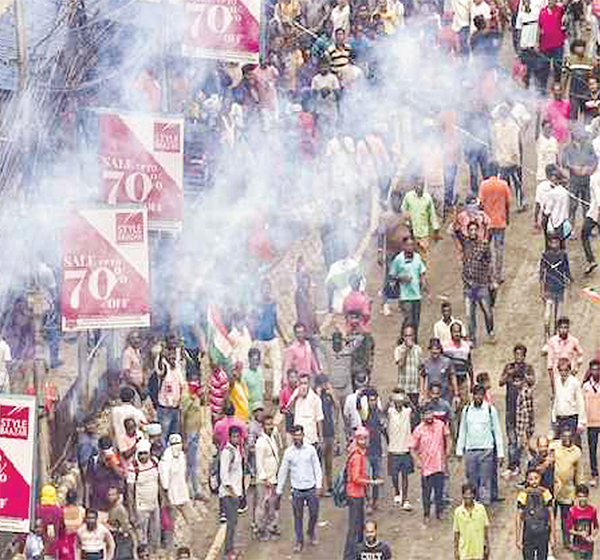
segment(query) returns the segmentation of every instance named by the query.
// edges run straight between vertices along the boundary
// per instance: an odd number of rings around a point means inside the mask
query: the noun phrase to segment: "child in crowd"
[[[594,541],[598,534],[599,527],[597,515],[597,510],[593,505],[589,504],[589,488],[584,484],[579,484],[576,489],[576,503],[571,507],[569,512],[568,527],[571,539],[571,550],[575,555],[574,557],[580,560],[592,560],[594,553]]]

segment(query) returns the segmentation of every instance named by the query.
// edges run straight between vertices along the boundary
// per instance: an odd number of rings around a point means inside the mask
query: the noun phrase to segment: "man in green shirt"
[[[423,261],[427,262],[429,247],[432,239],[437,239],[439,234],[440,225],[438,219],[433,199],[430,194],[424,192],[424,181],[422,177],[418,177],[414,179],[415,184],[415,188],[406,193],[402,202],[401,211],[406,217],[415,239],[417,243],[418,250]]]
[[[410,239],[405,242],[405,249],[396,256],[391,265],[389,272],[390,278],[399,282],[399,306],[402,318],[400,325],[400,330],[401,334],[406,325],[410,325],[414,327],[417,340],[420,320],[420,312],[422,293],[427,289],[425,276],[426,268],[418,253],[416,253],[416,244],[414,239]]]
[[[249,350],[248,355],[249,367],[242,372],[242,381],[245,382],[248,388],[249,400],[249,410],[253,411],[256,404],[264,402],[265,386],[264,375],[261,365],[261,354],[258,348],[253,347]]]
[[[454,560],[487,560],[489,556],[489,519],[484,505],[476,502],[474,498],[475,493],[473,487],[467,483],[462,486],[462,504],[455,509],[453,522],[454,540]]]

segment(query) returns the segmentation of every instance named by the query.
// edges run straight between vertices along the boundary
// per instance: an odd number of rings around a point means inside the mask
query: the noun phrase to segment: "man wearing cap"
[[[138,532],[139,544],[149,545],[154,552],[160,544],[160,518],[159,495],[159,473],[157,460],[151,456],[151,443],[147,440],[140,440],[137,445],[135,457],[128,467],[127,478],[127,502],[131,519]]]
[[[177,434],[171,434],[168,439],[169,444],[162,457],[159,464],[159,473],[161,485],[167,496],[169,504],[179,510],[188,524],[192,521],[189,489],[186,481],[187,479],[186,458],[183,449],[183,443],[181,435]]]
[[[380,485],[383,481],[379,479],[371,479],[367,477],[367,450],[369,439],[369,431],[363,425],[356,429],[353,446],[346,465],[347,476],[346,491],[348,507],[348,528],[343,560],[355,560],[357,547],[363,540],[366,489],[368,485]]]
[[[426,526],[430,520],[431,500],[432,491],[434,495],[436,517],[441,520],[442,512],[442,499],[444,474],[447,470],[447,460],[451,452],[451,444],[450,429],[446,423],[436,418],[432,407],[427,405],[422,414],[422,421],[415,429],[411,437],[410,447],[413,454],[414,461],[421,474],[421,480],[423,511],[423,522]]]
[[[431,338],[428,347],[430,353],[429,357],[421,363],[420,372],[420,399],[421,403],[426,401],[430,386],[434,383],[439,383],[442,389],[442,398],[449,403],[458,400],[458,387],[453,365],[451,361],[448,357],[442,355],[442,346],[441,341],[437,338]]]
[[[276,492],[277,496],[277,509],[279,509],[282,494],[289,474],[290,480],[294,521],[294,530],[295,534],[294,553],[300,553],[304,545],[304,531],[303,520],[305,503],[309,509],[308,537],[311,545],[315,547],[318,543],[316,536],[316,527],[319,510],[319,496],[322,490],[322,470],[315,447],[304,441],[304,428],[300,425],[295,425],[292,429],[293,444],[285,450],[279,472]]]

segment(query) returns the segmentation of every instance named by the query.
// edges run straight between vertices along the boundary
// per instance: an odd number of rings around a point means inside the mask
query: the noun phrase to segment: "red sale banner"
[[[112,205],[131,203],[144,203],[148,209],[149,225],[151,230],[181,231],[183,212],[183,119],[179,118],[123,113],[99,113],[99,162],[104,200]]]
[[[15,395],[0,395],[0,531],[25,533],[29,532],[32,511],[34,480],[34,466],[36,442],[35,415],[35,397]]]
[[[255,64],[259,62],[260,37],[261,0],[186,0],[184,4],[184,17],[185,25],[182,51],[184,56],[216,59],[234,62],[251,63]]]
[[[98,328],[145,327],[150,325],[149,269],[148,242],[148,215],[145,208],[123,206],[116,208],[106,207],[89,209],[71,210],[68,215],[62,241],[63,281],[61,302],[62,326],[65,331],[75,331]]]

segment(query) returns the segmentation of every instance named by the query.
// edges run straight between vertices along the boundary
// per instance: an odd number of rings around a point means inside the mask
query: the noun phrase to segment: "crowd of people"
[[[108,426],[99,426],[97,415],[89,415],[78,434],[76,457],[81,481],[60,504],[53,484],[42,487],[31,534],[15,544],[15,560],[146,560],[167,550],[181,560],[192,558],[194,524],[210,502],[218,500],[218,519],[226,525],[224,558],[237,559],[238,515],[248,515],[251,537],[259,543],[281,539],[282,501],[289,483],[294,554],[318,547],[319,504],[326,498],[348,511],[343,560],[389,560],[403,554],[379,538],[376,519],[382,506],[422,517],[423,525],[438,530],[452,505],[450,459],[462,460],[461,503],[451,511],[455,560],[485,560],[491,555],[490,510],[508,497],[499,495],[500,478],[516,485],[515,544],[525,560],[543,560],[570,551],[578,558],[592,558],[599,525],[589,491],[598,485],[597,449],[600,432],[600,357],[584,368],[582,349],[563,307],[574,276],[591,277],[598,264],[592,246],[594,229],[600,224],[600,104],[597,2],[454,0],[450,3],[403,0],[312,2],[279,0],[267,6],[269,49],[258,66],[216,64],[200,90],[181,94],[190,135],[210,133],[222,152],[238,155],[254,127],[278,155],[271,179],[287,186],[290,165],[296,170],[295,187],[305,180],[304,165],[324,170],[335,199],[319,228],[327,274],[318,291],[325,293],[332,321],[322,325],[315,300],[315,276],[300,258],[295,277],[293,340],[288,341],[278,313],[279,303],[262,267],[230,266],[244,278],[244,297],[221,306],[190,300],[185,290],[160,303],[151,332],[130,331],[121,359],[118,399],[110,404]],[[515,213],[530,213],[534,229],[545,234],[539,274],[546,372],[534,372],[525,344],[516,344],[499,377],[474,368],[474,356],[483,343],[497,345],[495,303],[505,281],[505,238]],[[383,282],[368,293],[380,292],[382,316],[398,312],[398,342],[386,355],[398,366],[393,391],[374,368],[377,339],[370,324],[378,306],[367,293],[365,272],[351,250],[367,227],[365,217],[372,189],[381,208],[376,249]],[[421,325],[422,308],[431,305],[433,244],[443,235],[451,236],[461,267],[464,322],[446,299],[441,304],[439,320],[433,325]],[[363,119],[357,107],[390,88],[391,67],[407,40],[417,48],[424,75],[400,80],[407,87],[398,98],[381,100],[383,106],[399,105],[384,123]],[[536,422],[541,403],[535,388],[547,376],[550,389],[550,430]],[[0,392],[10,391],[11,345],[0,338]],[[443,80],[429,88],[435,55],[453,75],[448,100],[443,98]],[[510,32],[516,55],[512,78],[502,69],[500,54]],[[579,232],[587,267],[582,272],[572,270],[569,259]],[[468,195],[459,202],[456,185],[463,160],[468,173]],[[201,473],[206,431],[211,430],[214,455]],[[49,322],[53,365],[59,365],[56,321]],[[535,168],[524,165],[526,140],[535,137]],[[506,394],[503,420],[492,396],[502,389]],[[527,206],[526,184],[535,184],[535,204]],[[409,500],[413,483],[420,488],[420,507]],[[590,474],[583,476],[586,433]],[[393,490],[389,500],[380,490],[388,482]],[[310,198],[311,190],[298,186],[299,197]],[[275,144],[285,137],[287,150]],[[575,228],[581,205],[581,228]]]

